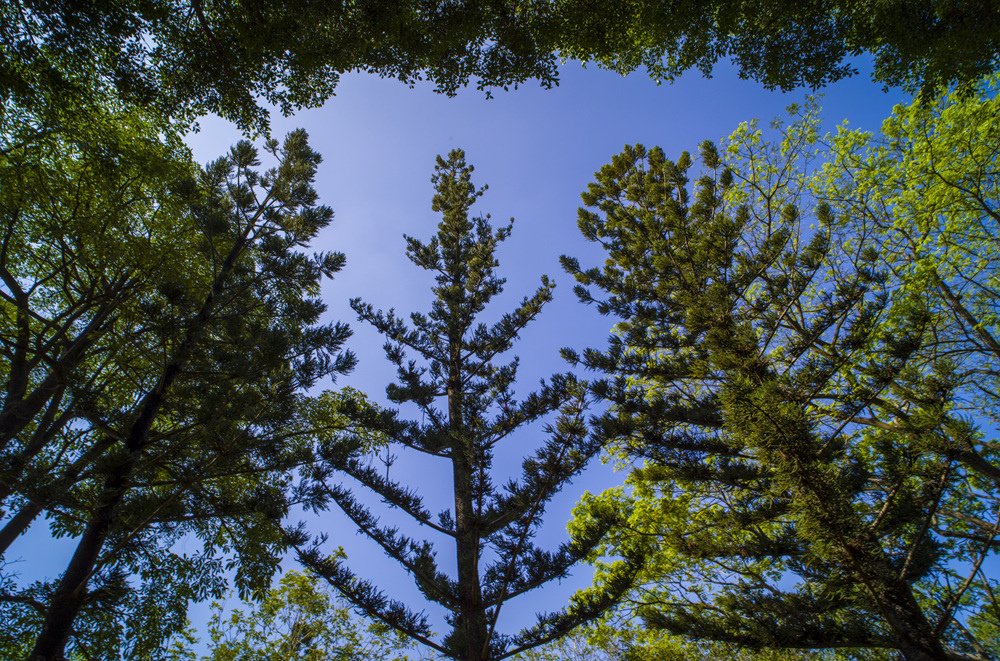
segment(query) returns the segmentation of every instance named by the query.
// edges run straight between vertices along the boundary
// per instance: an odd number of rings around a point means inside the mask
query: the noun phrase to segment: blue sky
[[[430,279],[405,259],[403,233],[426,239],[439,221],[430,209],[434,156],[460,146],[476,168],[476,183],[490,185],[477,210],[501,222],[515,216],[514,234],[499,253],[500,271],[509,283],[490,314],[500,314],[537,286],[540,274],[552,275],[557,284],[555,299],[524,334],[515,352],[522,357],[521,380],[526,390],[549,374],[567,369],[558,356],[559,347],[603,346],[611,321],[575,301],[571,279],[559,269],[558,256],[569,253],[589,265],[600,257],[580,235],[575,224],[580,195],[595,171],[626,144],[660,145],[673,158],[683,150],[695,152],[702,139],[721,140],[741,122],[756,117],[766,121],[780,114],[787,104],[804,100],[805,91],[786,94],[765,91],[756,83],[739,80],[731,68],[721,65],[711,80],[693,73],[670,85],[657,86],[641,73],[626,77],[569,63],[557,88],[546,90],[530,85],[486,99],[482,93],[467,89],[453,99],[434,94],[428,85],[410,89],[394,81],[362,75],[346,75],[335,97],[323,107],[272,120],[275,137],[303,126],[324,158],[316,181],[321,200],[336,211],[335,221],[317,240],[316,249],[345,251],[347,268],[323,289],[331,319],[350,321],[355,333],[349,345],[361,359],[356,370],[337,384],[354,386],[381,402],[393,371],[382,355],[382,338],[356,321],[346,301],[357,295],[376,306],[406,313],[428,309]],[[329,533],[332,545],[343,545],[353,568],[362,576],[378,579],[388,592],[422,610],[425,606],[409,578],[376,547],[355,534],[350,522],[334,511],[308,521],[315,530]],[[829,130],[845,118],[854,126],[875,130],[902,96],[898,91],[885,92],[864,73],[823,90],[823,121]],[[598,491],[621,479],[606,466],[595,465],[554,500],[538,542],[553,547],[563,540],[570,510],[584,490]],[[420,489],[434,512],[450,503],[450,469],[400,452],[391,475]],[[583,567],[570,579],[515,600],[500,620],[507,633],[533,622],[537,610],[560,608],[573,590],[586,584],[590,573]],[[51,541],[43,529],[35,529],[11,553],[30,557],[38,548],[45,548],[48,566],[26,562],[20,566],[23,579],[62,571],[69,540]],[[202,163],[221,154],[241,136],[229,124],[208,117],[188,142]],[[538,444],[538,427],[510,439],[497,460],[498,481],[516,472],[520,457]],[[445,571],[452,572],[453,550],[441,545],[438,559]],[[434,610],[427,609],[440,633],[446,629]],[[194,623],[205,618],[205,607],[192,609]],[[385,522],[404,523],[390,515]]]

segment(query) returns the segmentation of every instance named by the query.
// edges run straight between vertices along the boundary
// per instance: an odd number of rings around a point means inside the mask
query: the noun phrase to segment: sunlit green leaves
[[[568,257],[563,264],[579,281],[578,294],[617,321],[607,349],[566,356],[604,374],[594,390],[614,406],[598,425],[618,460],[635,464],[626,488],[585,499],[576,513],[578,523],[617,521],[597,558],[596,588],[628,556],[649,558],[622,613],[643,616],[650,627],[706,643],[762,647],[895,647],[910,656],[917,645],[979,651],[962,622],[991,603],[980,563],[995,553],[996,444],[970,395],[992,376],[991,329],[980,321],[998,309],[991,264],[995,259],[993,162],[982,156],[1000,148],[1000,137],[989,133],[989,94],[977,100],[957,95],[937,104],[899,108],[878,138],[843,130],[827,143],[819,137],[816,103],[790,109],[794,121],[773,123],[770,134],[748,121],[730,137],[722,160],[710,146],[701,151],[711,170],[690,186],[688,154],[671,163],[656,148],[628,147],[597,173],[578,216],[582,233],[608,253],[604,265],[587,269]],[[992,230],[965,236],[985,223]],[[963,419],[960,409],[981,416]]]

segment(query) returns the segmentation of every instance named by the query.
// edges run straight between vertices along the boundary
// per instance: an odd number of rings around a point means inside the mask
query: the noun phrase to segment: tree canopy
[[[324,305],[316,296],[320,280],[341,268],[343,255],[301,251],[332,215],[319,203],[311,184],[319,158],[300,131],[283,141],[266,143],[275,167],[262,171],[257,149],[245,142],[201,172],[180,163],[180,180],[163,180],[164,166],[137,171],[116,163],[91,163],[88,154],[50,152],[56,173],[30,180],[4,210],[9,261],[5,265],[3,374],[6,379],[4,498],[11,514],[2,530],[3,552],[43,513],[55,534],[76,539],[76,549],[60,580],[21,586],[5,574],[0,604],[18,629],[5,631],[7,652],[21,655],[36,636],[33,657],[60,658],[73,632],[72,649],[85,656],[103,657],[122,647],[142,656],[184,623],[187,602],[224,591],[226,569],[236,569],[235,582],[244,593],[267,586],[284,545],[277,523],[291,504],[291,468],[309,458],[310,441],[336,423],[319,411],[303,393],[318,380],[350,369],[354,356],[339,351],[348,334],[346,326],[319,322]],[[180,554],[172,547],[183,537],[200,541],[197,554]],[[132,155],[147,147],[138,140],[122,148]],[[169,189],[151,200],[143,195],[161,184]]]
[[[234,594],[256,604],[235,612],[217,605],[208,629],[212,659],[401,657],[411,648],[466,661],[587,657],[641,659],[993,659],[1000,655],[1000,587],[993,571],[1000,548],[1000,100],[1000,6],[990,0],[595,2],[591,0],[358,0],[353,2],[190,0],[0,2],[0,621],[0,656],[45,661],[69,658],[192,658],[188,605]],[[558,83],[560,64],[571,60],[668,81],[727,62],[766,88],[823,87],[871,64],[875,81],[913,94],[874,134],[843,127],[823,137],[813,101],[767,132],[747,121],[722,145],[702,143],[700,177],[690,154],[629,145],[598,172],[583,196],[578,228],[604,253],[594,266],[563,257],[580,299],[614,320],[607,347],[563,354],[596,379],[560,372],[521,395],[514,345],[554,296],[549,278],[505,314],[490,316],[505,287],[496,253],[513,228],[471,213],[483,194],[461,149],[436,162],[432,208],[442,219],[428,241],[406,236],[406,257],[433,278],[431,309],[405,316],[351,300],[359,319],[379,331],[397,375],[382,406],[355,389],[320,390],[354,366],[347,325],[327,319],[320,286],[345,265],[341,252],[309,252],[333,216],[314,187],[320,159],[302,130],[271,139],[268,113],[320,106],[350,72],[380,76],[445,93]],[[582,497],[564,543],[548,550],[535,543],[547,506],[602,450],[629,473],[623,485]],[[424,599],[404,605],[335,548],[336,535],[357,528],[413,578]],[[564,577],[584,559],[596,566],[593,585],[516,633],[500,631],[501,610]],[[435,516],[415,485],[395,480],[373,449],[417,454],[447,467],[454,502]],[[213,112],[250,137],[204,168],[195,163],[182,136]],[[18,574],[18,545],[41,527],[73,548],[64,570],[23,581]],[[531,437],[517,476],[501,481],[492,470],[497,447]],[[351,523],[326,537],[296,518],[320,514],[335,505]],[[272,580],[287,552],[309,571]],[[436,632],[423,611],[428,603],[443,612],[447,630]],[[409,523],[398,529],[379,516],[374,500]]]
[[[561,22],[558,46],[562,54],[585,61],[594,60],[616,71],[629,72],[643,66],[657,80],[673,80],[692,68],[709,75],[718,61],[730,57],[742,77],[758,81],[767,87],[788,90],[803,86],[817,88],[856,73],[855,57],[868,54],[874,61],[873,79],[886,85],[934,92],[955,83],[969,84],[994,71],[1000,56],[1000,10],[989,0],[956,3],[945,0],[894,0],[875,2],[770,0],[750,3],[733,0],[664,3],[639,0],[602,4],[586,0],[561,0],[557,14]]]
[[[253,609],[224,608],[224,602],[217,601],[212,604],[213,610],[207,629],[207,654],[200,654],[194,649],[200,641],[196,629],[174,639],[168,654],[170,661],[233,661],[244,659],[263,661],[284,661],[290,659],[301,659],[305,661],[367,661],[373,659],[388,661],[407,661],[413,643],[387,626],[358,618],[344,599],[329,589],[315,574],[292,571],[284,573],[278,582]]]
[[[932,91],[974,82],[994,69],[1000,56],[1000,12],[992,1],[902,0],[872,3],[772,0],[750,3],[733,0],[664,3],[639,0],[608,4],[584,0],[513,2],[509,0],[413,1],[338,3],[203,0],[81,3],[16,0],[0,7],[0,96],[33,106],[47,99],[87,95],[96,86],[133,105],[152,105],[171,119],[189,122],[208,112],[226,117],[252,133],[268,126],[266,103],[287,114],[298,108],[317,106],[332,96],[342,74],[364,71],[411,84],[424,79],[448,95],[471,83],[483,90],[537,80],[546,87],[557,83],[560,58],[596,63],[624,73],[643,67],[657,80],[671,80],[694,68],[707,75],[720,60],[731,59],[741,74],[770,88],[819,87],[855,73],[854,57],[868,55],[874,59],[874,79],[882,84]]]
[[[701,146],[706,172],[689,191],[689,155],[670,162],[660,149],[628,148],[600,171],[584,195],[579,228],[608,251],[604,267],[584,268],[570,257],[563,262],[580,282],[580,297],[620,320],[606,350],[568,356],[608,375],[595,389],[613,405],[605,424],[616,455],[639,463],[624,487],[586,498],[577,512],[580,522],[626,513],[630,522],[608,538],[598,572],[613,571],[621,554],[649,554],[647,565],[630,600],[649,626],[692,639],[759,648],[896,650],[906,659],[989,658],[996,619],[995,585],[983,565],[997,551],[995,422],[981,405],[992,366],[990,312],[997,309],[991,266],[997,253],[991,160],[981,156],[995,149],[995,101],[989,88],[977,99],[959,97],[897,109],[879,137],[843,130],[833,139],[820,172],[807,167],[818,157],[815,110],[810,108],[770,143],[752,122],[731,135],[724,157],[711,142]],[[971,325],[963,301],[984,316]],[[934,158],[947,150],[946,167]]]
[[[287,114],[298,108],[317,106],[332,96],[342,74],[355,71],[396,78],[407,84],[426,79],[442,92],[451,93],[471,82],[484,89],[538,79],[545,85],[555,81],[556,59],[539,36],[540,7],[496,0],[468,2],[365,1],[360,3],[184,1],[158,0],[129,3],[107,2],[80,3],[19,0],[0,7],[0,95],[31,106],[53,96],[83,95],[96,86],[133,105],[152,105],[165,115],[188,122],[210,112],[232,120],[245,130],[253,133],[267,128],[267,112],[259,103],[276,106]]]

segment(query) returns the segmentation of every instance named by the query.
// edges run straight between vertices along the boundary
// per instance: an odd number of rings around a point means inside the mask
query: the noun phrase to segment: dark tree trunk
[[[452,340],[448,395],[449,426],[452,436],[451,456],[453,467],[455,502],[457,573],[460,605],[458,620],[462,631],[463,661],[489,661],[488,633],[485,610],[483,606],[479,571],[480,539],[474,501],[473,484],[474,448],[464,429],[461,392],[460,340]]]
[[[102,497],[112,496],[92,517],[52,598],[43,628],[29,657],[30,661],[58,661],[64,658],[64,652],[73,623],[86,597],[87,585],[114,519],[115,511],[126,489],[129,466],[132,462],[127,461],[107,480]]]
[[[894,633],[899,651],[907,661],[933,661],[949,658],[940,640],[934,633],[933,628],[914,597],[910,586],[895,576],[892,567],[882,562],[882,566],[877,568],[882,575],[881,580],[865,582],[869,592],[874,598],[880,612]]]
[[[42,505],[36,502],[32,501],[23,506],[4,526],[0,531],[0,558],[5,554],[13,542],[21,536],[44,509]]]
[[[210,291],[188,329],[183,340],[162,373],[156,387],[143,398],[138,414],[124,441],[124,456],[108,475],[99,500],[100,506],[90,520],[73,556],[52,598],[43,628],[29,657],[30,661],[55,661],[62,659],[72,626],[86,597],[87,584],[96,566],[100,552],[114,522],[118,507],[126,494],[135,469],[148,442],[153,423],[163,404],[167,394],[187,363],[208,324],[223,288],[239,256],[245,247],[252,226],[248,225],[241,238],[235,242],[214,280]]]
[[[69,376],[85,357],[88,350],[100,334],[110,311],[100,311],[86,326],[62,354],[39,385],[23,398],[7,401],[0,415],[0,449],[6,447],[9,442],[28,425],[50,400],[60,395],[66,386]]]
[[[864,586],[871,597],[873,604],[891,630],[897,647],[907,661],[927,661],[947,658],[944,648],[915,598],[911,587],[887,559],[881,544],[864,523],[857,518],[850,503],[839,497],[836,484],[831,484],[821,478],[817,482],[809,472],[811,457],[799,447],[784,453],[784,463],[798,482],[802,499],[813,504],[817,520],[823,521],[831,542],[840,547],[845,566]]]
[[[114,523],[118,507],[127,492],[133,472],[147,443],[152,424],[163,403],[165,395],[181,371],[181,361],[174,361],[167,367],[156,388],[144,398],[139,414],[131,429],[125,444],[125,456],[111,471],[106,479],[99,501],[101,505],[90,519],[71,560],[51,599],[43,628],[29,657],[30,661],[55,661],[62,659],[72,626],[87,595],[87,586],[105,541]]]

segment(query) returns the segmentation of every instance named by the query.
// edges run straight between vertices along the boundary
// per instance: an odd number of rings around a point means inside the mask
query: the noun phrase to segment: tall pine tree
[[[433,210],[442,214],[437,234],[425,243],[407,236],[407,255],[414,264],[435,274],[434,299],[429,314],[412,313],[408,324],[393,311],[382,312],[359,300],[351,301],[356,313],[386,336],[386,354],[398,369],[398,381],[386,389],[392,402],[414,405],[424,416],[421,422],[406,420],[396,411],[364,409],[348,412],[357,430],[352,442],[335,444],[314,476],[314,488],[337,504],[359,528],[411,574],[424,596],[446,609],[451,631],[440,640],[433,639],[425,617],[386,597],[377,587],[355,575],[336,558],[325,558],[318,544],[300,548],[301,561],[327,579],[360,609],[450,658],[477,661],[501,659],[552,640],[599,614],[616,596],[611,589],[600,599],[581,598],[564,611],[540,616],[537,625],[509,637],[495,631],[502,607],[511,599],[562,576],[592,548],[604,532],[599,525],[550,553],[531,543],[549,499],[588,463],[601,447],[585,426],[585,389],[569,375],[556,375],[520,402],[512,393],[519,361],[502,361],[522,330],[552,297],[553,283],[543,276],[540,288],[493,324],[477,321],[491,300],[503,290],[504,280],[496,275],[496,247],[510,235],[511,225],[493,228],[488,217],[469,218],[470,208],[485,191],[472,185],[472,171],[461,150],[437,161]],[[391,480],[360,452],[369,433],[384,434],[391,443],[450,463],[455,507],[434,519],[415,490]],[[440,569],[432,543],[413,539],[382,523],[340,480],[347,475],[420,524],[448,539],[457,572],[453,579]],[[527,424],[558,411],[555,422],[544,427],[547,437],[538,450],[524,460],[521,478],[498,486],[489,475],[495,447]]]
[[[799,160],[808,158],[816,126],[807,120],[788,127],[779,144],[764,144],[752,124],[741,127],[731,143],[729,168],[710,142],[701,149],[708,172],[690,187],[691,158],[685,153],[674,163],[660,149],[628,148],[600,170],[584,196],[579,223],[584,235],[607,248],[604,265],[585,269],[568,257],[563,263],[579,280],[578,294],[620,320],[605,351],[590,350],[576,359],[608,376],[594,390],[613,404],[603,429],[622,455],[641,464],[629,478],[630,486],[589,499],[578,512],[584,522],[618,511],[630,514],[629,525],[616,528],[604,550],[608,568],[622,552],[649,554],[633,602],[650,627],[694,639],[754,648],[873,648],[897,650],[905,659],[924,660],[983,655],[982,645],[956,616],[958,606],[989,602],[978,571],[995,546],[996,527],[989,535],[971,534],[960,513],[988,519],[989,498],[975,493],[984,483],[948,446],[962,439],[938,440],[965,431],[947,423],[955,394],[944,373],[919,358],[929,315],[919,307],[894,305],[895,285],[876,248],[824,204],[807,216],[799,202],[806,198]]]

